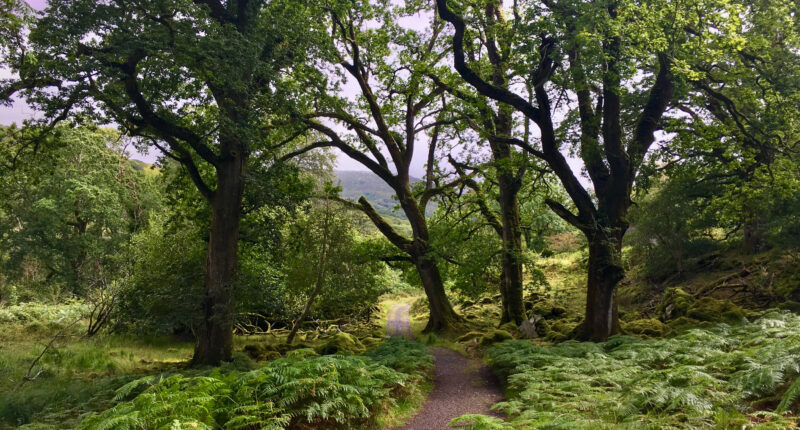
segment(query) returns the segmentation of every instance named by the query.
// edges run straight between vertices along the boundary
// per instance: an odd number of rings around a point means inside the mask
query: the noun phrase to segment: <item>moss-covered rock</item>
[[[504,330],[498,329],[493,329],[481,336],[479,343],[482,346],[488,346],[495,343],[501,342],[505,340],[513,339],[513,336],[508,332]]]
[[[676,334],[688,329],[701,328],[707,328],[713,326],[715,323],[707,321],[700,321],[689,317],[683,316],[670,321],[666,325],[667,329],[665,334],[671,335]]]
[[[482,332],[475,331],[471,331],[461,336],[456,340],[459,342],[467,342],[477,338],[479,338],[483,336]]]
[[[704,297],[695,301],[689,309],[686,316],[700,321],[721,322],[728,322],[733,323],[742,321],[745,317],[746,313],[742,308],[728,300],[721,300],[710,297]]]
[[[254,360],[261,361],[271,359],[267,357],[277,354],[279,358],[281,354],[274,346],[270,344],[261,342],[261,343],[248,344],[243,347],[243,352],[247,355]]]
[[[382,342],[384,339],[377,337],[369,336],[371,337],[366,337],[362,339],[360,339],[361,343],[367,348],[369,348],[378,344]]]
[[[694,303],[695,300],[693,296],[682,289],[678,287],[666,290],[658,307],[658,313],[661,320],[666,321],[687,315],[690,308]]]
[[[516,332],[518,330],[518,326],[513,322],[508,322],[504,324],[502,324],[499,328],[499,329],[507,332],[512,333]]]
[[[622,322],[621,324],[623,332],[626,334],[642,337],[659,337],[664,335],[667,329],[666,325],[662,322],[656,319],[640,319],[627,322]]]
[[[315,351],[321,355],[338,354],[350,352],[351,353],[363,353],[366,349],[360,341],[348,333],[342,332],[337,332],[321,346],[315,348]]]
[[[542,300],[532,304],[529,309],[532,314],[540,316],[545,319],[554,319],[563,318],[567,312],[566,308],[561,306],[555,305],[550,302]]]
[[[546,335],[546,339],[555,342],[567,341],[579,323],[565,319],[560,319],[551,322],[548,327],[548,331]]]

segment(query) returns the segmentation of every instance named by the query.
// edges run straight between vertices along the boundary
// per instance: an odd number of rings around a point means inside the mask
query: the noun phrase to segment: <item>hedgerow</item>
[[[218,369],[204,376],[152,376],[135,380],[120,388],[115,400],[121,402],[112,408],[86,418],[77,428],[89,430],[116,429],[278,429],[301,428],[330,429],[369,428],[379,413],[391,407],[399,397],[409,395],[431,368],[433,361],[420,344],[401,339],[390,339],[361,356],[329,355],[320,357],[310,349],[296,350],[256,371],[223,373]]]
[[[626,336],[615,336],[603,343],[564,342],[553,347],[538,346],[530,341],[518,340],[505,341],[487,351],[490,364],[507,383],[509,400],[494,406],[510,415],[513,428],[561,429],[566,428],[769,428],[781,429],[794,427],[800,392],[800,317],[786,312],[771,311],[756,321],[733,326],[721,324],[709,329],[693,329],[673,338],[644,340]]]

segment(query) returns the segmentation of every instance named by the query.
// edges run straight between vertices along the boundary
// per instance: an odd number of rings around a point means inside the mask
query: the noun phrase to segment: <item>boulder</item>
[[[541,337],[546,333],[540,333],[540,327],[542,324],[544,318],[539,315],[534,315],[533,317],[523,322],[519,327],[519,332],[524,338],[531,339],[535,339]]]
[[[664,335],[667,328],[664,323],[656,319],[640,319],[627,322],[622,322],[623,333],[641,337],[660,337]]]
[[[366,349],[362,343],[358,339],[347,333],[343,332],[337,332],[321,346],[314,350],[321,355],[340,354],[348,352],[357,353],[363,353]]]

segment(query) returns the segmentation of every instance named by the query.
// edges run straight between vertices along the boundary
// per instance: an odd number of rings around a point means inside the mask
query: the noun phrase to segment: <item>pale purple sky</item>
[[[44,8],[47,4],[47,0],[26,0],[26,1],[29,5],[35,9],[40,10]]]

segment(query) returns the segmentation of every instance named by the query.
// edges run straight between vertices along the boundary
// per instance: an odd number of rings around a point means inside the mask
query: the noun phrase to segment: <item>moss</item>
[[[560,342],[569,339],[572,333],[578,325],[578,322],[570,321],[565,319],[561,319],[552,322],[549,324],[548,331],[546,338],[551,341],[556,342]]]
[[[364,346],[368,348],[376,345],[382,342],[383,340],[382,338],[376,337],[366,337],[362,339],[360,339],[360,340]]]
[[[704,297],[694,302],[688,311],[687,316],[700,321],[723,322],[729,322],[733,323],[738,322],[745,318],[745,312],[742,308],[727,300],[721,300],[710,297]]]
[[[541,300],[533,303],[526,303],[526,309],[530,310],[534,315],[538,315],[546,319],[556,319],[564,317],[567,313],[567,309],[565,307],[557,305],[545,300]]]
[[[269,351],[264,354],[263,359],[263,360],[268,361],[274,360],[282,357],[282,355],[277,351]]]
[[[342,332],[338,332],[330,338],[321,346],[314,350],[321,355],[338,354],[349,352],[354,353],[363,353],[366,349],[360,341],[348,333]]]
[[[682,331],[687,329],[698,328],[704,328],[709,327],[713,325],[713,323],[706,321],[700,321],[684,316],[683,316],[670,321],[666,324],[667,328],[666,334],[676,334]]]
[[[662,322],[656,319],[639,319],[628,322],[622,322],[622,328],[624,333],[641,337],[660,337],[664,335],[667,329],[666,325]]]
[[[774,281],[774,289],[777,295],[786,298],[800,298],[799,290],[800,292],[800,270],[795,271],[787,270],[778,274]]]
[[[516,332],[518,330],[518,326],[513,322],[508,322],[504,324],[502,324],[498,329],[503,330],[507,332],[512,333]]]
[[[427,316],[430,311],[429,301],[428,301],[427,297],[421,297],[416,300],[412,304],[409,311],[410,315],[415,316]]]
[[[790,300],[779,304],[777,307],[782,310],[786,310],[790,311],[794,313],[800,314],[800,303],[793,301]]]
[[[513,339],[513,336],[508,332],[504,330],[498,329],[493,329],[483,335],[478,343],[482,346],[486,346],[506,340]]]
[[[687,315],[691,306],[693,305],[695,300],[693,296],[682,289],[678,287],[666,290],[664,294],[661,302],[658,307],[658,313],[662,321],[666,321]]]
[[[267,351],[262,344],[249,344],[244,346],[243,351],[249,356],[253,359],[258,360],[264,355]]]
[[[483,336],[482,332],[475,331],[471,331],[461,336],[456,340],[459,342],[465,342],[470,341],[474,339],[479,338]]]

